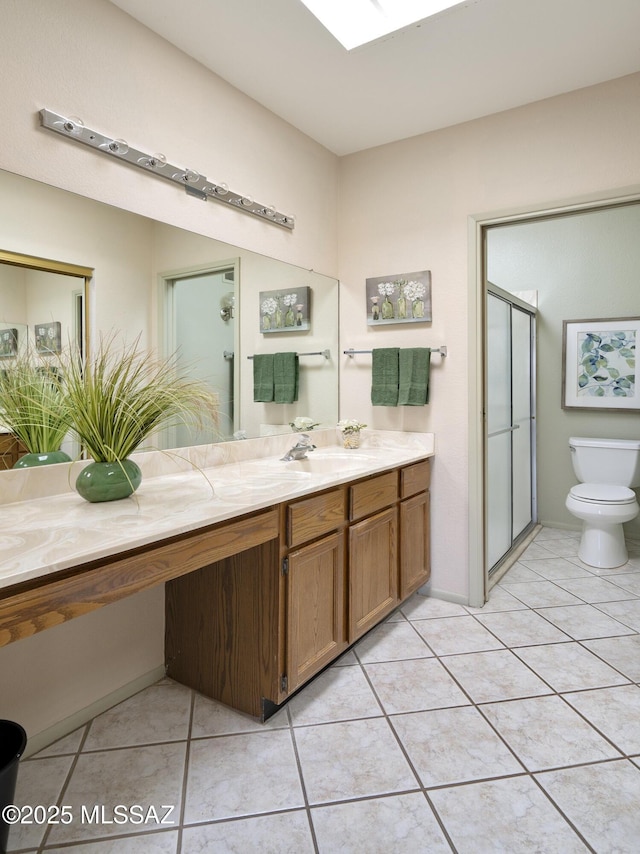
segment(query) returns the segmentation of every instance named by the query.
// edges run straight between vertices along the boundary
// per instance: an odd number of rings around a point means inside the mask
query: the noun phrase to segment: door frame
[[[467,220],[468,262],[468,472],[468,563],[469,570],[468,605],[480,608],[487,600],[489,585],[485,536],[484,417],[484,381],[485,361],[484,346],[486,262],[485,253],[485,230],[491,226],[516,223],[559,216],[640,201],[640,186],[605,191],[577,199],[563,200],[514,209],[470,215]]]
[[[234,396],[239,402],[239,395],[235,395],[240,386],[240,308],[240,257],[234,257],[226,260],[163,271],[157,274],[157,307],[158,351],[163,358],[170,358],[176,351],[175,309],[173,285],[176,280],[204,275],[213,275],[223,272],[233,270],[234,275],[235,311],[233,316],[234,340],[234,357],[233,376]],[[173,447],[171,440],[174,428],[170,427],[163,430],[163,443],[169,447]],[[239,414],[239,408],[237,405],[234,411],[234,430]]]

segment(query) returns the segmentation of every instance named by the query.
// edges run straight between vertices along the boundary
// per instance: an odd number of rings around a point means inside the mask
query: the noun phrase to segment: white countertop
[[[434,455],[434,434],[366,431],[361,449],[352,451],[335,444],[334,431],[320,431],[312,437],[318,448],[309,454],[309,462],[284,463],[279,457],[296,442],[291,435],[187,449],[177,462],[162,452],[148,452],[135,457],[143,471],[143,481],[134,495],[126,499],[102,503],[88,503],[74,491],[75,471],[83,464],[61,464],[27,471],[31,486],[26,491],[19,472],[0,473],[0,492],[6,503],[0,503],[0,588],[43,576],[273,506],[337,485]],[[8,496],[27,492],[39,496],[6,502]]]

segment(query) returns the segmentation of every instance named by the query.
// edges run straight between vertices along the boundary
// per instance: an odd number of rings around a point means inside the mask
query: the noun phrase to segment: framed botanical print
[[[576,408],[615,411],[640,410],[636,378],[636,345],[640,335],[640,317],[563,321],[562,407],[566,409]]]

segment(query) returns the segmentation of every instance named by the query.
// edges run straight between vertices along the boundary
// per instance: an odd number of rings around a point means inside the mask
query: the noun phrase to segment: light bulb
[[[82,120],[75,116],[70,116],[64,121],[63,126],[64,130],[71,134],[78,136],[82,134],[84,127]]]
[[[247,196],[243,196],[241,199],[240,204],[244,207],[249,207],[253,204],[253,200],[251,197]]]
[[[266,216],[270,218],[274,218],[276,214],[276,209],[274,205],[270,205],[268,206],[262,210],[262,213]]]
[[[126,141],[122,139],[116,139],[108,144],[108,149],[112,152],[119,155],[124,155],[129,151],[129,147]]]
[[[196,170],[186,169],[182,176],[182,180],[187,183],[197,183],[200,179],[200,175]]]
[[[151,156],[147,156],[140,158],[138,162],[145,167],[153,169],[161,169],[166,165],[167,159],[165,155],[160,153],[157,153]]]
[[[215,191],[216,195],[220,195],[222,196],[226,195],[229,191],[229,187],[226,183],[222,182],[215,186]]]

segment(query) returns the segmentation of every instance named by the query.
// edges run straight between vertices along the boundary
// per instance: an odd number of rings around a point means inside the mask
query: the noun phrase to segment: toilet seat
[[[589,483],[582,483],[572,487],[569,493],[575,500],[595,504],[618,505],[632,504],[636,499],[634,491],[626,487],[613,484]]]

